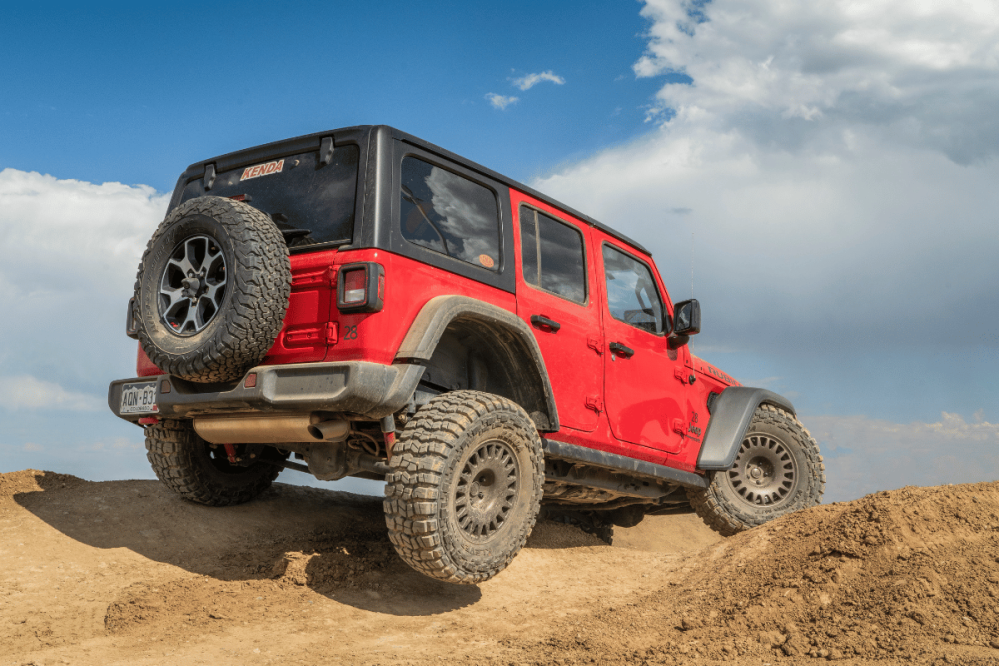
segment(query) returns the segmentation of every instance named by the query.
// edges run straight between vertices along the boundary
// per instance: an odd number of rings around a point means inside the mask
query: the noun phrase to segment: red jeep
[[[139,341],[137,377],[112,382],[108,402],[114,414],[145,427],[148,458],[159,479],[186,499],[214,506],[246,502],[267,488],[283,468],[307,472],[324,481],[353,476],[386,481],[384,508],[390,536],[400,556],[416,570],[445,581],[477,584],[505,568],[529,536],[543,501],[628,527],[651,513],[691,506],[712,528],[729,535],[820,501],[826,479],[817,443],[797,420],[791,402],[764,389],[746,387],[689,352],[687,340],[701,328],[698,301],[671,302],[648,251],[626,236],[534,190],[418,138],[383,125],[329,131],[252,148],[193,164],[179,177],[168,211],[143,255],[127,317],[127,333]]]

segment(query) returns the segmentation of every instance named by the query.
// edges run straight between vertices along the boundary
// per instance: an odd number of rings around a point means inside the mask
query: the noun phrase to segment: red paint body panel
[[[361,360],[387,364],[391,364],[411,324],[424,305],[434,297],[442,295],[463,295],[478,299],[516,313],[516,303],[514,295],[412,259],[383,250],[360,249],[339,252],[336,259],[337,265],[359,262],[374,262],[383,266],[385,273],[383,310],[375,313],[338,313],[334,303],[332,311],[339,330],[339,342],[329,347],[325,361]],[[335,302],[335,291],[332,297]]]
[[[552,384],[562,428],[546,438],[694,472],[708,415],[706,408],[707,389],[718,384],[680,382],[675,371],[689,379],[691,356],[686,346],[670,354],[665,336],[657,336],[615,320],[608,311],[601,246],[605,241],[648,265],[668,311],[672,316],[672,305],[652,258],[605,233],[524,194],[511,189],[516,254],[518,315],[530,325],[530,316],[538,313],[563,324],[557,333],[532,327],[540,346]],[[519,209],[523,202],[577,227],[583,234],[587,253],[587,304],[576,304],[524,283],[521,261]],[[638,359],[617,358],[608,350],[611,341],[618,341],[635,350]],[[586,397],[597,396],[603,404],[599,412],[585,407]],[[588,413],[579,419],[581,405]],[[673,431],[675,423],[683,433]]]
[[[136,375],[140,377],[153,376],[166,374],[154,364],[150,360],[143,350],[140,343],[140,345],[138,345],[136,367]]]
[[[552,387],[561,424],[582,431],[593,431],[598,425],[603,408],[602,355],[604,347],[601,329],[599,287],[590,257],[593,244],[589,232],[589,226],[541,202],[511,189],[510,195],[515,220],[514,231],[518,289],[517,294],[517,314],[532,328],[544,358]],[[587,254],[587,302],[581,305],[565,299],[524,282],[521,248],[520,203],[528,204],[574,226],[583,235],[584,250]],[[532,326],[531,315],[541,315],[560,323],[559,331]]]
[[[291,255],[293,281],[291,297],[283,328],[261,365],[330,361],[362,360],[387,364],[391,363],[411,323],[425,303],[439,295],[467,295],[516,313],[516,301],[514,295],[408,258],[382,250],[365,249],[340,252],[333,250],[308,254]],[[338,266],[362,261],[378,262],[385,268],[384,309],[376,313],[343,314],[337,310],[335,281]],[[138,353],[137,376],[149,376],[163,374],[140,349]],[[335,324],[336,342],[327,344],[327,323]]]
[[[614,341],[634,350],[634,355],[627,357],[608,352],[605,357],[604,376],[608,417],[612,430],[619,440],[677,455],[686,449],[687,416],[689,411],[687,385],[676,378],[676,368],[687,372],[683,365],[684,348],[671,356],[665,335],[657,335],[617,320],[605,308],[603,320],[608,346]],[[671,314],[672,308],[654,267],[645,257],[598,230],[593,231],[601,245],[608,244],[647,264],[656,282],[666,310]],[[602,277],[604,275],[602,250],[593,260]],[[601,286],[606,289],[605,280]]]
[[[729,386],[741,386],[740,383],[713,365],[692,354],[689,357],[688,366],[693,368],[698,375],[703,377],[708,384],[714,386],[713,390],[718,392]]]
[[[292,287],[284,327],[261,364],[279,364],[323,361],[327,353],[326,324],[335,320],[335,305],[331,307],[335,297],[337,251],[335,249],[307,254],[291,255]]]

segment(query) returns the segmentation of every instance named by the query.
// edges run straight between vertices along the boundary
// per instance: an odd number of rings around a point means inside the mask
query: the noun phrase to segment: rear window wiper
[[[441,231],[433,221],[431,221],[423,207],[427,202],[416,197],[410,188],[404,184],[401,186],[402,194],[402,198],[416,207],[424,220],[438,236],[442,244],[445,254],[450,255],[447,241]]]
[[[289,244],[293,241],[311,235],[311,229],[304,229],[295,227],[289,224],[287,216],[282,213],[272,213],[270,216],[282,234],[286,243]]]
[[[286,242],[295,239],[304,237],[311,234],[311,230],[305,229],[290,228],[288,229],[279,229],[284,237]]]

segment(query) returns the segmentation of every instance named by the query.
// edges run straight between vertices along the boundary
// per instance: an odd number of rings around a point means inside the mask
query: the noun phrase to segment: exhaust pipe
[[[193,422],[194,429],[201,438],[208,442],[217,444],[240,443],[277,444],[292,442],[325,441],[341,441],[347,438],[351,426],[347,420],[322,420],[318,415],[306,414],[297,415],[209,416],[195,418]]]
[[[325,441],[342,441],[346,439],[350,430],[350,425],[348,421],[342,420],[328,420],[308,426],[308,431],[314,439]]]

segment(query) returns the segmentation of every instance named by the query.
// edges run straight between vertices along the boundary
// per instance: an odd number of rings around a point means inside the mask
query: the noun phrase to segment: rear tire
[[[221,444],[214,449],[194,432],[190,422],[165,420],[156,425],[145,428],[147,457],[158,478],[168,487],[186,500],[210,506],[227,506],[246,502],[258,496],[269,487],[281,471],[281,467],[271,463],[279,463],[288,457],[272,447],[252,445],[236,445],[237,455],[255,454],[256,461],[246,467],[230,464]]]
[[[436,397],[420,409],[400,435],[389,464],[384,505],[390,540],[401,558],[414,569],[433,578],[453,583],[473,584],[487,581],[505,568],[524,545],[536,521],[544,484],[543,454],[536,426],[523,409],[506,398],[474,391],[456,391]]]
[[[693,508],[707,525],[722,535],[729,536],[762,524],[784,515],[819,504],[824,491],[825,469],[817,442],[792,414],[772,405],[760,405],[753,416],[732,469],[711,473],[711,482],[708,488],[701,490],[688,489],[687,494]]]

